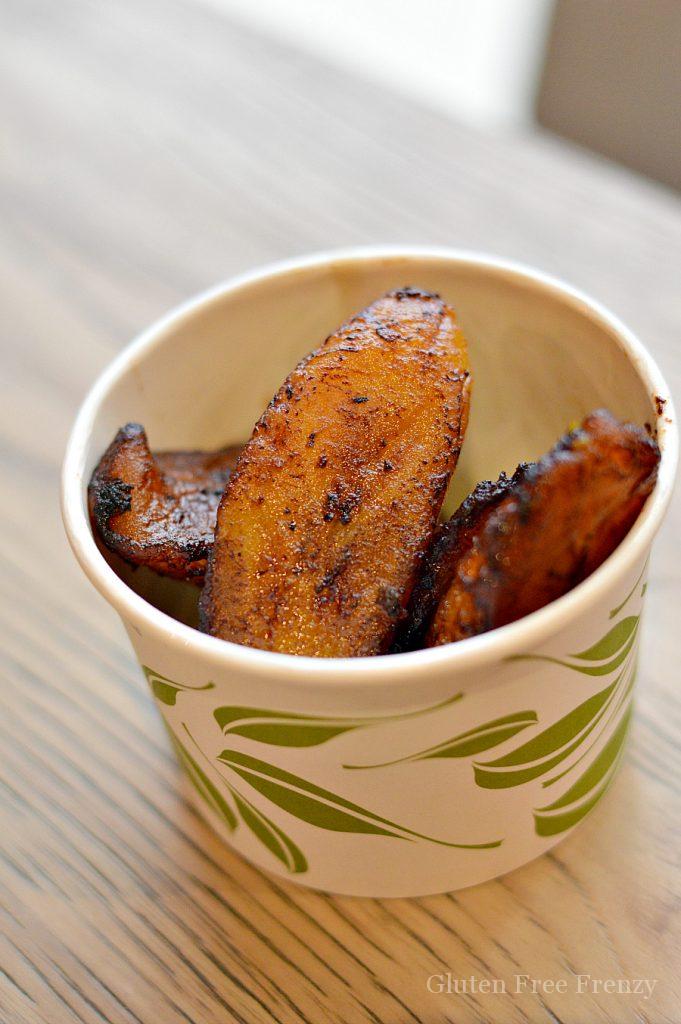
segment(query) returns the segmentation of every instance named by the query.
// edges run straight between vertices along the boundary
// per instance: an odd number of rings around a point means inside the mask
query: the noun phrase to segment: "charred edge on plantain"
[[[133,485],[126,483],[120,478],[115,477],[98,484],[94,487],[95,499],[95,516],[99,526],[103,523],[105,527],[111,517],[130,511],[132,506],[132,493],[134,489]]]

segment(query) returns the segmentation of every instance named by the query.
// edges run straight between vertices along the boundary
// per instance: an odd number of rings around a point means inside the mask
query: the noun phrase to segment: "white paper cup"
[[[296,259],[238,277],[179,307],[135,340],[98,379],[79,412],[69,443],[63,468],[63,516],[70,542],[85,573],[121,616],[203,814],[230,845],[264,869],[307,885],[339,893],[373,896],[421,895],[467,887],[516,868],[550,848],[583,818],[607,788],[621,758],[630,707],[649,550],[670,498],[677,455],[677,436],[669,391],[650,355],[622,323],[585,295],[539,272],[486,256],[439,249],[360,249]],[[657,485],[629,536],[595,573],[561,599],[513,624],[453,645],[398,655],[352,659],[316,659],[264,652],[205,636],[153,606],[119,578],[99,552],[87,520],[86,487],[92,469],[119,426],[132,419],[144,423],[154,448],[212,447],[245,439],[265,405],[295,363],[348,316],[384,291],[408,283],[438,291],[454,306],[469,340],[475,382],[470,424],[450,502],[454,504],[478,482],[546,451],[570,424],[598,407],[656,430],[662,454]],[[159,605],[174,599],[172,583],[154,597]]]

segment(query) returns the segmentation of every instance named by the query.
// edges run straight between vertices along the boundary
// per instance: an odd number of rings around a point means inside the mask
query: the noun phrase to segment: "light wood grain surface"
[[[191,809],[157,716],[117,619],[80,574],[64,540],[57,509],[58,470],[70,422],[92,378],[132,336],[176,302],[232,273],[273,258],[335,245],[382,241],[456,244],[528,261],[584,287],[626,319],[656,355],[673,388],[681,381],[681,204],[673,194],[548,138],[496,139],[478,135],[237,28],[213,10],[177,0],[123,0],[115,4],[68,0],[5,0],[0,85],[3,133],[0,167],[0,279],[3,363],[0,420],[3,466],[0,540],[4,662],[0,698],[0,1021],[4,1024],[172,1024],[337,1022],[676,1023],[681,1019],[679,876],[679,504],[672,511],[654,552],[635,727],[625,766],[611,792],[585,824],[550,854],[505,878],[453,895],[390,902],[328,897],[272,880],[224,848]],[[657,980],[652,996],[577,992],[576,975]],[[507,994],[432,994],[426,978],[449,972],[454,978],[503,979]],[[567,992],[514,993],[517,974],[567,981]]]

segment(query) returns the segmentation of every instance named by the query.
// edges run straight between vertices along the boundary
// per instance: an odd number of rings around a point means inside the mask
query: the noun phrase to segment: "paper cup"
[[[514,869],[549,849],[581,821],[606,791],[621,759],[630,714],[649,551],[669,501],[677,455],[677,436],[669,391],[651,357],[627,328],[601,306],[565,284],[536,271],[490,257],[438,249],[338,251],[289,261],[238,277],[186,303],[146,331],[121,354],[97,381],[81,408],[68,445],[63,472],[63,515],[69,539],[84,572],[121,616],[154,695],[197,806],[226,842],[263,869],[324,891],[367,896],[417,896],[470,886]],[[254,650],[202,634],[161,609],[180,608],[188,590],[174,583],[143,584],[144,573],[126,572],[134,590],[106,563],[93,538],[87,515],[86,482],[117,428],[131,419],[145,424],[154,449],[214,447],[247,438],[257,417],[294,364],[347,317],[390,288],[410,283],[437,291],[454,307],[469,339],[474,385],[471,420],[449,504],[456,504],[477,482],[545,452],[570,424],[598,407],[655,430],[663,454],[655,489],[627,538],[596,572],[561,599],[513,624],[449,646],[376,658],[314,659]]]

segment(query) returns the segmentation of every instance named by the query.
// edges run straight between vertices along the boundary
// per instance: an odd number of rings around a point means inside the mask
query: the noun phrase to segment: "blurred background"
[[[468,0],[420,0],[417,6],[386,0],[349,0],[333,5],[306,0],[205,0],[243,23],[325,59],[350,72],[386,86],[478,128],[500,131],[522,131],[538,124],[679,189],[681,185],[681,4],[676,0]]]

